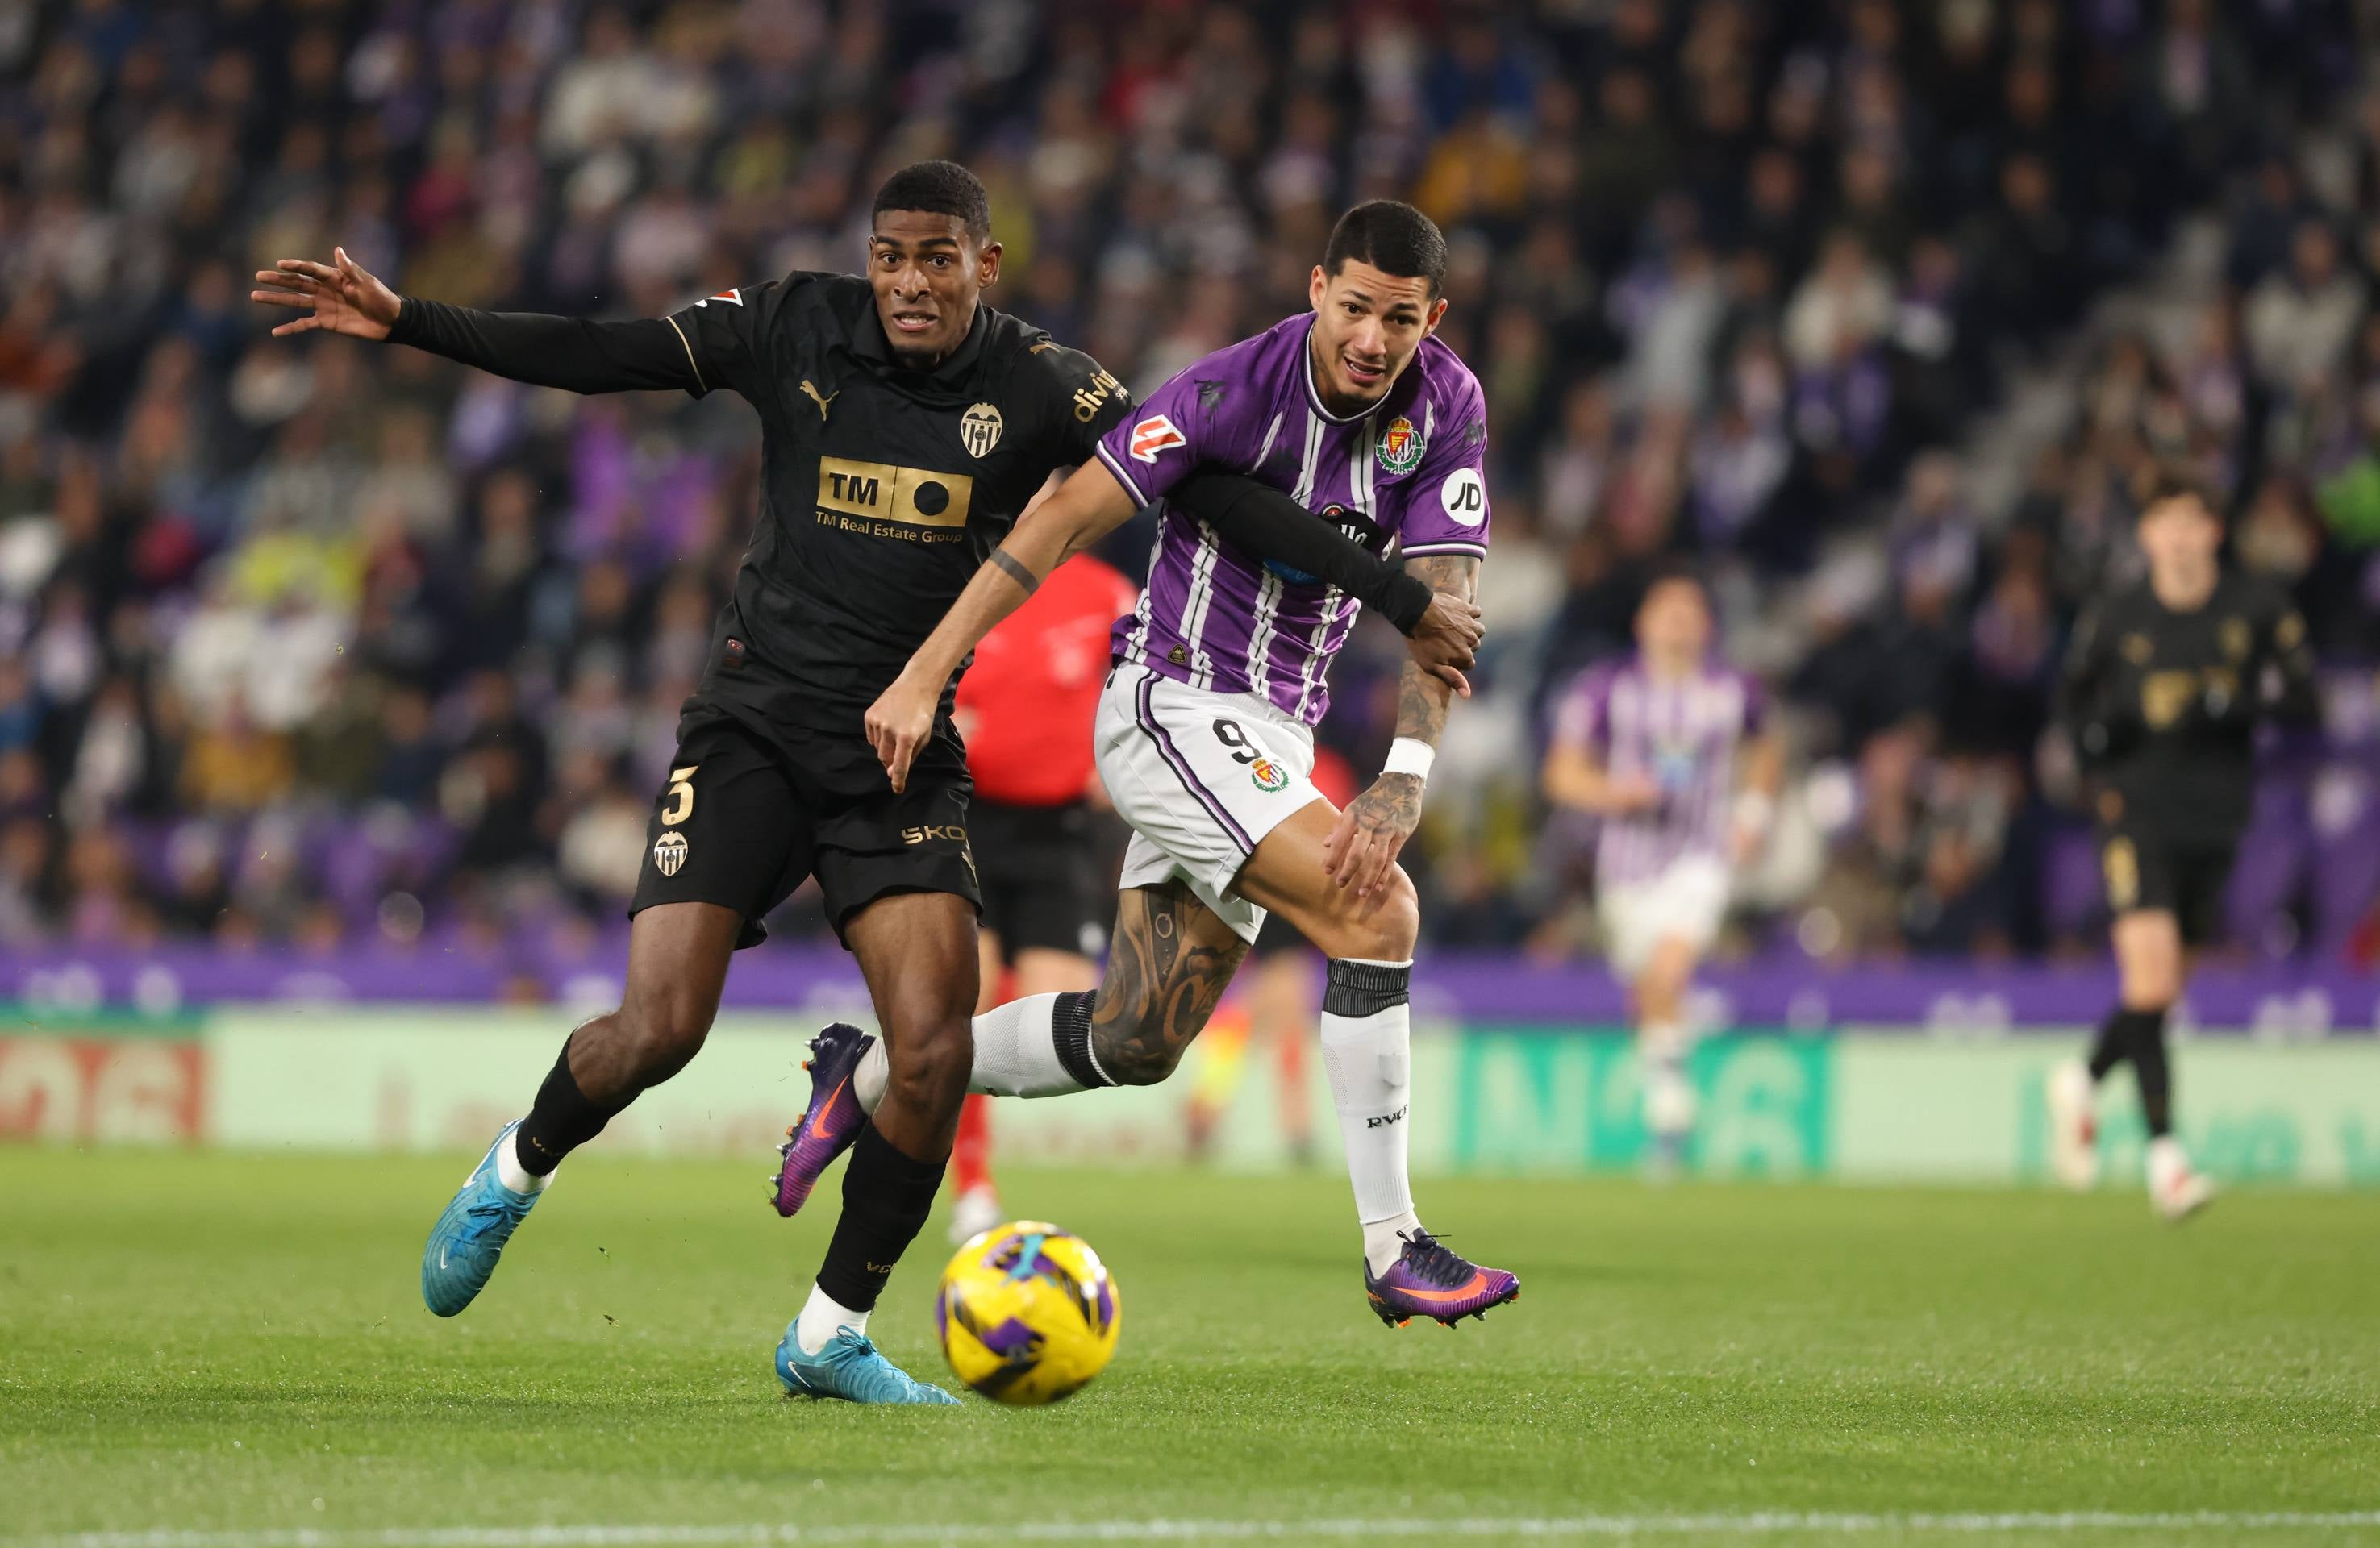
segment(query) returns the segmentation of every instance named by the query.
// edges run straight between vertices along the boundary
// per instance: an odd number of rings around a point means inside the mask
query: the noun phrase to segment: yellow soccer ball
[[[933,1309],[945,1357],[957,1377],[979,1394],[1005,1405],[1038,1406],[1063,1399],[1104,1370],[1116,1348],[1121,1309],[1117,1288],[1099,1255],[1086,1241],[1045,1222],[1017,1220],[975,1236],[960,1249],[943,1272]]]

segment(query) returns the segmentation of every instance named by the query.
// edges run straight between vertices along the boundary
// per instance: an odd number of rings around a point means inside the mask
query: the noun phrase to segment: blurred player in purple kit
[[[1097,458],[1014,529],[867,720],[896,789],[931,729],[930,690],[1058,564],[1152,502],[1162,502],[1153,571],[1135,611],[1118,622],[1094,739],[1099,773],[1118,813],[1133,827],[1109,963],[1096,993],[1029,996],[977,1020],[974,1089],[1032,1096],[1164,1080],[1204,1025],[1270,911],[1277,911],[1329,958],[1320,1035],[1362,1226],[1366,1297],[1385,1323],[1481,1314],[1518,1294],[1515,1276],[1464,1261],[1422,1228],[1405,1173],[1410,1109],[1408,986],[1419,921],[1415,890],[1395,858],[1418,822],[1427,771],[1461,674],[1407,662],[1401,683],[1395,743],[1382,774],[1342,813],[1314,788],[1314,728],[1328,708],[1327,667],[1353,630],[1359,601],[1305,571],[1248,555],[1168,500],[1201,466],[1251,474],[1273,523],[1338,529],[1375,554],[1397,550],[1437,609],[1470,609],[1491,516],[1483,475],[1486,416],[1477,380],[1432,333],[1443,315],[1444,238],[1411,206],[1375,200],[1342,218],[1310,282],[1311,310],[1191,365],[1101,440]],[[850,1058],[859,1106],[880,1082],[869,1048]],[[832,1107],[836,1074],[825,1058],[814,1077]]]
[[[1648,587],[1636,618],[1637,654],[1587,672],[1558,709],[1542,779],[1554,804],[1601,817],[1597,857],[1598,905],[1609,961],[1629,987],[1644,1070],[1645,1118],[1657,1168],[1670,1168],[1683,1159],[1695,1104],[1683,1067],[1691,1038],[1684,1002],[1697,964],[1716,937],[1729,901],[1732,869],[1751,857],[1765,836],[1781,767],[1779,744],[1763,732],[1761,694],[1754,681],[1709,659],[1712,623],[1707,597],[1694,574],[1682,570],[1663,573]]]

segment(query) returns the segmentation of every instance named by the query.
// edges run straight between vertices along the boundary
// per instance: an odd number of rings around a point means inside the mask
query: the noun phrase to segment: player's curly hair
[[[1330,236],[1322,264],[1325,272],[1335,277],[1348,261],[1363,262],[1390,276],[1426,278],[1432,299],[1441,292],[1448,264],[1448,249],[1444,236],[1433,221],[1414,206],[1391,200],[1376,200],[1354,206],[1340,218]]]
[[[989,196],[984,185],[972,172],[954,163],[939,159],[915,163],[892,174],[877,191],[870,218],[891,210],[921,212],[961,219],[970,237],[979,245],[990,239],[991,225]]]

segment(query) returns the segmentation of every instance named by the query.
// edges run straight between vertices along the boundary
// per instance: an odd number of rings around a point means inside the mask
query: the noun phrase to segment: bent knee
[[[1380,889],[1369,897],[1359,897],[1351,889],[1332,889],[1326,904],[1325,931],[1314,934],[1314,944],[1331,958],[1402,961],[1413,957],[1420,928],[1417,892],[1402,865],[1392,867]]]
[[[965,1090],[973,1062],[972,1020],[965,1018],[940,1018],[895,1026],[887,1040],[888,1071],[892,1084],[917,1098],[934,1096]]]
[[[711,1009],[686,997],[664,996],[622,1005],[613,1022],[628,1047],[633,1064],[648,1076],[673,1073],[694,1057],[705,1042],[712,1019]]]
[[[1115,1085],[1146,1086],[1163,1082],[1178,1069],[1191,1042],[1202,1032],[1238,958],[1234,954],[1209,993],[1178,974],[1158,985],[1144,984],[1132,977],[1127,958],[1111,958],[1107,977],[1092,1004],[1088,1050],[1098,1074]]]
[[[1162,1083],[1175,1071],[1187,1049],[1187,1043],[1174,1044],[1154,1034],[1144,1037],[1131,1037],[1099,1048],[1100,1070],[1121,1086],[1146,1086]]]
[[[2181,944],[2170,928],[2150,927],[2127,930],[2119,927],[2116,940],[2121,1000],[2129,1010],[2163,1010],[2180,998],[2184,972],[2184,951]]]
[[[2123,1010],[2161,1013],[2169,1010],[2181,996],[2179,973],[2157,970],[2136,973],[2127,970],[2120,974],[2119,996]]]

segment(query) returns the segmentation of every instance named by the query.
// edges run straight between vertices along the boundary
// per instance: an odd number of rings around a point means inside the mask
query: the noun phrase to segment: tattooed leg
[[[1119,1084],[1148,1085],[1165,1081],[1207,1022],[1248,949],[1248,946],[1182,882],[1174,881],[1122,891],[1105,976],[1093,1010],[1089,1038],[1099,1069]]]
[[[1099,990],[1031,994],[992,1008],[973,1020],[968,1090],[988,1094],[1047,1098],[1112,1086],[1154,1084],[1166,1080],[1210,1016],[1247,950],[1246,944],[1184,885],[1172,882],[1122,891],[1109,962]],[[787,1154],[797,1185],[795,1209],[818,1172],[850,1142],[829,1134],[834,1121],[850,1126],[877,1110],[890,1082],[890,1063],[882,1042],[845,1027],[839,1064],[820,1063],[812,1107],[804,1134],[823,1142],[795,1143]],[[839,1107],[845,1070],[850,1101]]]

